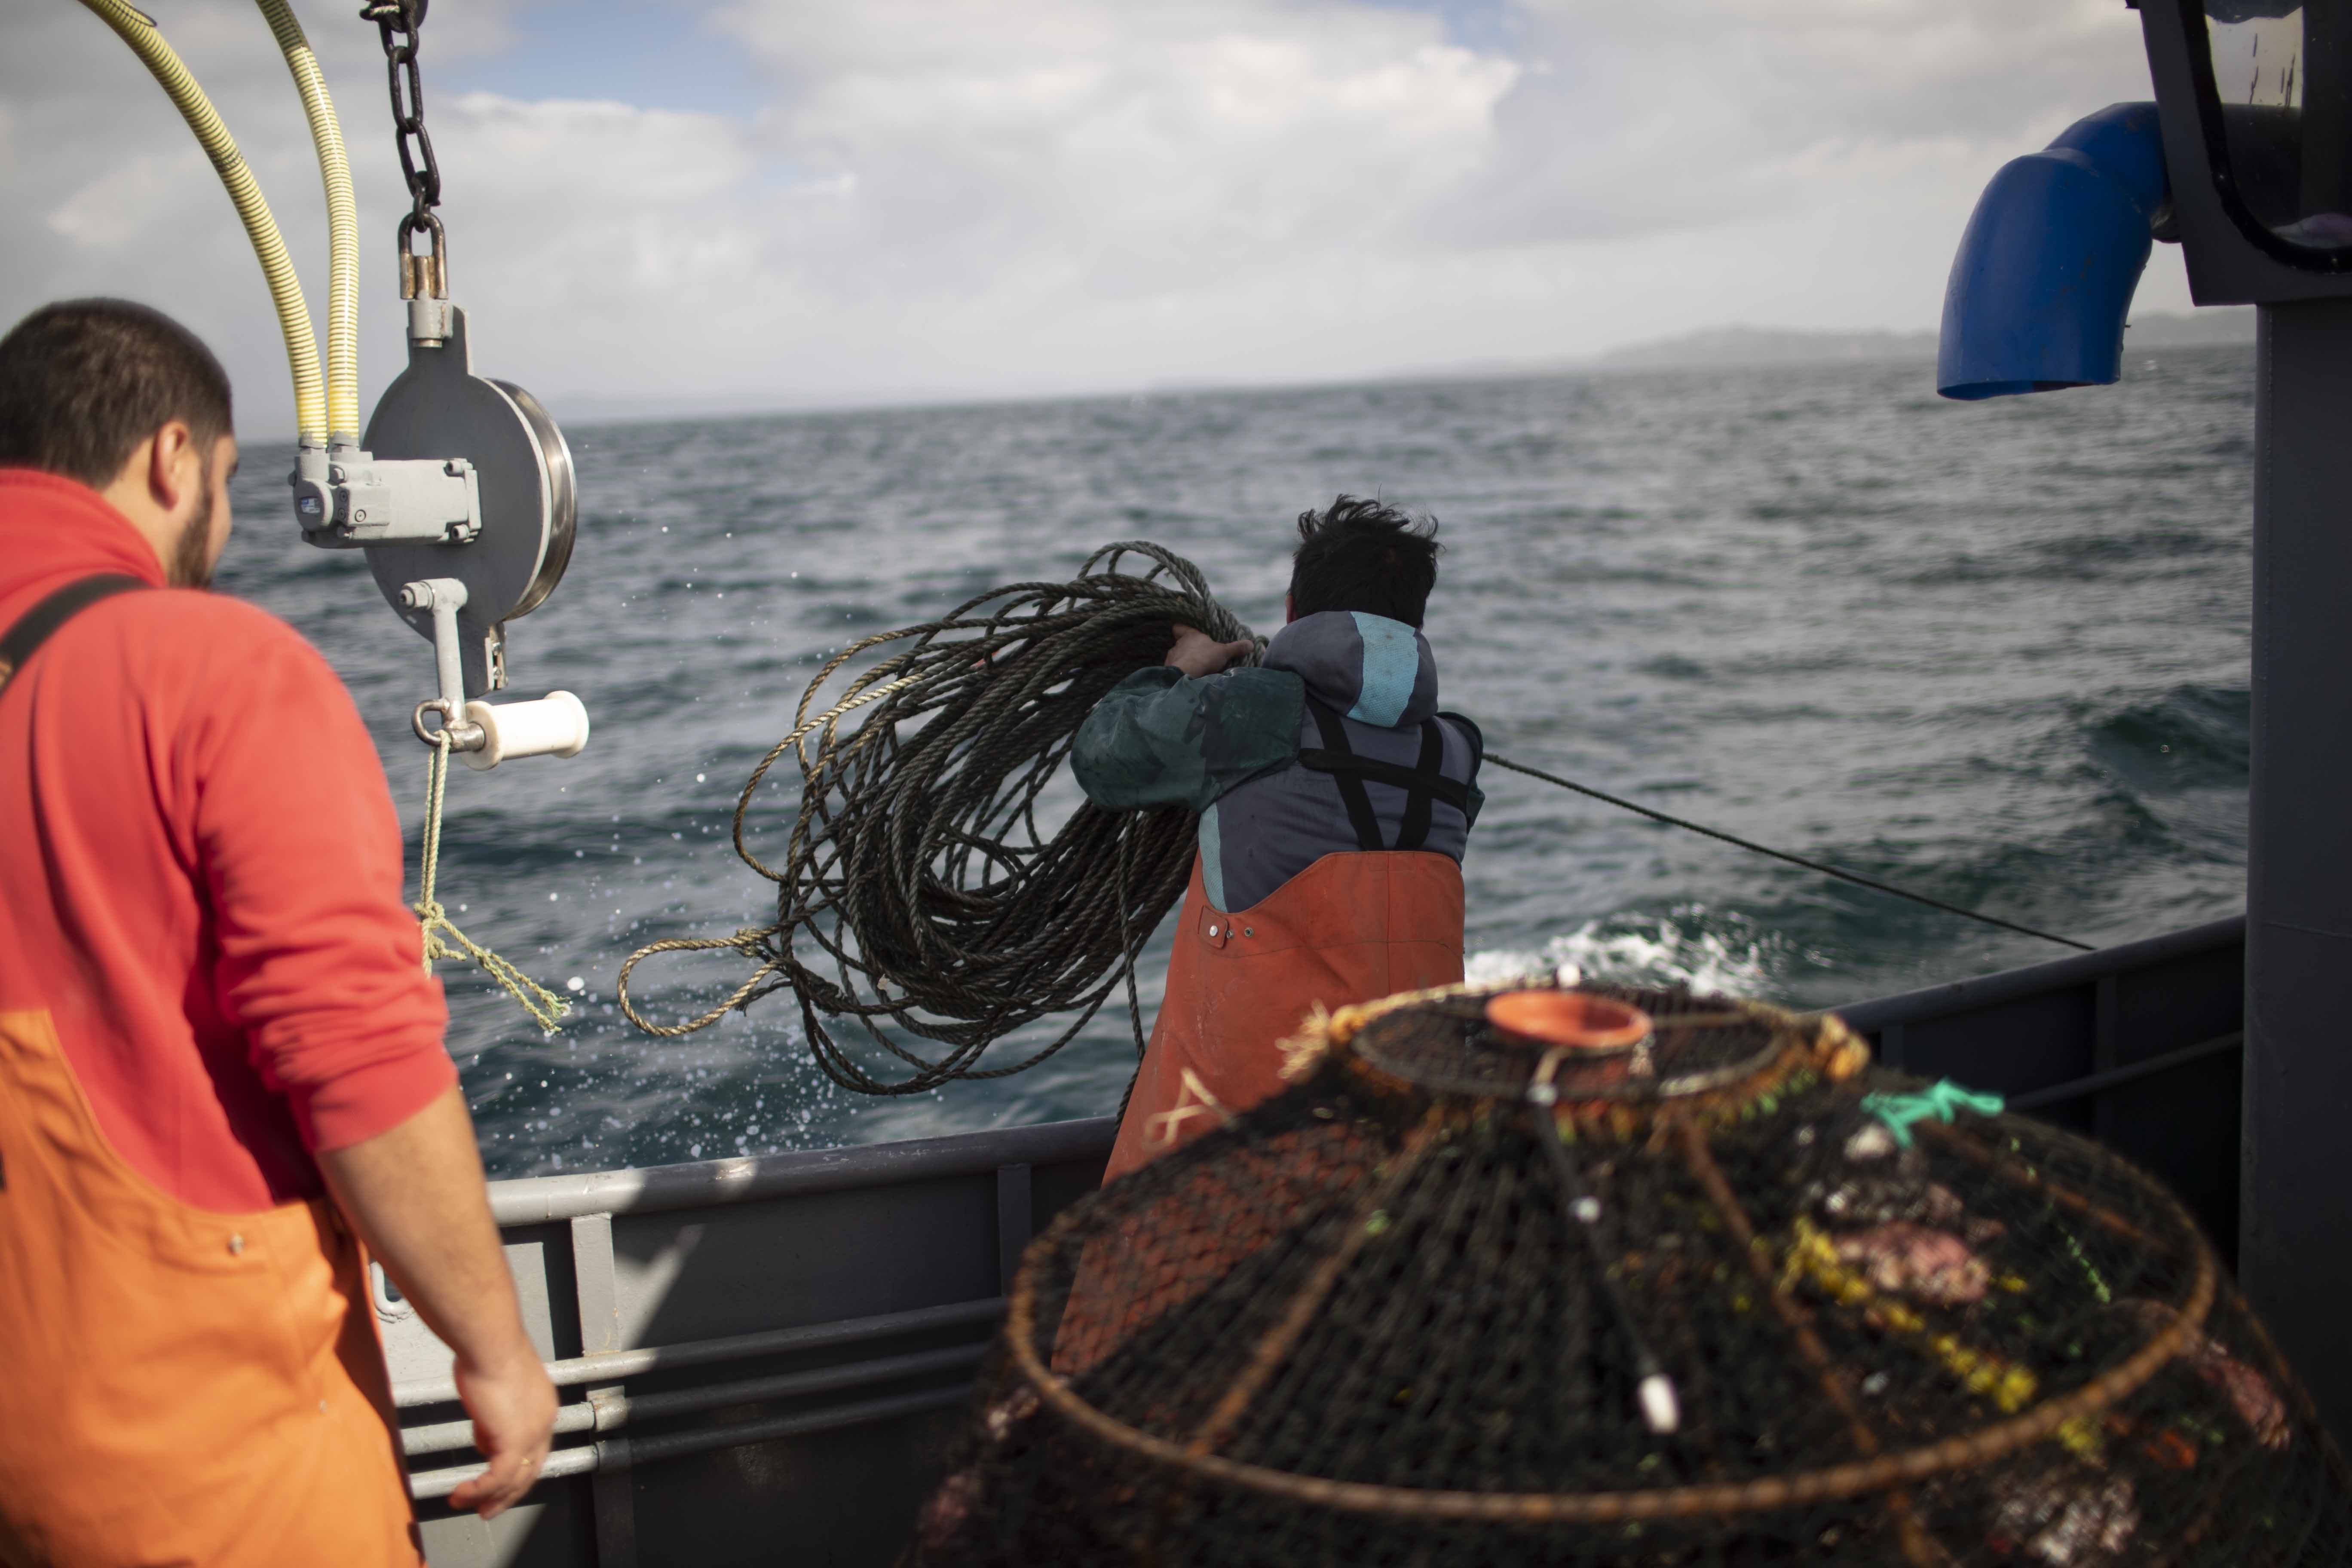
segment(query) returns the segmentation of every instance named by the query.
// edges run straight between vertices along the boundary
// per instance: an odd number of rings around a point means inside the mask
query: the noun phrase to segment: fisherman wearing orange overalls
[[[0,340],[0,1565],[37,1568],[415,1568],[416,1536],[364,1268],[373,1252],[445,1342],[488,1469],[450,1500],[494,1514],[530,1489],[548,1449],[556,1398],[522,1326],[444,1034],[445,1005],[402,898],[402,839],[378,759],[350,699],[318,652],[268,614],[205,589],[230,531],[226,483],[236,460],[227,379],[205,346],[167,317],[120,300],[81,300],[37,310]]]
[[[1110,809],[1184,805],[1200,813],[1198,858],[1179,920],[1164,998],[1105,1178],[1129,1172],[1281,1089],[1279,1041],[1316,1005],[1330,1008],[1462,979],[1465,899],[1459,865],[1483,796],[1475,784],[1483,740],[1469,719],[1438,710],[1437,667],[1420,625],[1436,574],[1437,541],[1391,509],[1342,496],[1326,512],[1302,515],[1284,627],[1255,668],[1227,668],[1249,649],[1182,626],[1163,666],[1129,676],[1092,710],[1074,742],[1073,769],[1090,800]]]

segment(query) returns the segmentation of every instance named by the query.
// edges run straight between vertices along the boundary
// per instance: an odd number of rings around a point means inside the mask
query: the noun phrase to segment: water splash
[[[1696,991],[1764,996],[1777,994],[1781,942],[1738,915],[1713,915],[1703,905],[1685,905],[1667,917],[1622,915],[1593,921],[1550,939],[1539,949],[1490,949],[1470,954],[1465,961],[1465,980],[1481,985],[1555,975],[1565,984],[1582,979],[1648,985],[1683,985]]]

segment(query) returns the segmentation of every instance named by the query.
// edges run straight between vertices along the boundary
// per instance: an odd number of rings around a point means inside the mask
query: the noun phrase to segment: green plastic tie
[[[1960,1109],[1987,1116],[2000,1114],[2006,1102],[1998,1094],[1973,1092],[1947,1079],[1938,1081],[1927,1090],[1914,1094],[1873,1093],[1861,1100],[1862,1110],[1882,1120],[1902,1149],[1913,1146],[1912,1124],[1931,1118],[1951,1124]]]

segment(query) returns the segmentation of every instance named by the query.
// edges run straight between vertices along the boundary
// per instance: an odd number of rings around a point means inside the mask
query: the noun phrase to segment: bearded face
[[[167,570],[167,584],[171,586],[207,590],[211,585],[215,564],[211,540],[213,513],[209,464],[205,478],[204,500],[179,534]]]
[[[224,437],[202,463],[199,479],[200,499],[198,507],[177,535],[165,570],[168,586],[209,589],[226,533],[225,527],[216,540],[214,535],[215,521],[226,510],[226,480],[235,470],[236,457],[233,439]]]

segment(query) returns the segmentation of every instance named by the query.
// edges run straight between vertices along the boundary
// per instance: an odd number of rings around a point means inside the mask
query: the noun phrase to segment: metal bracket
[[[418,704],[412,716],[412,726],[421,742],[435,743],[435,733],[424,725],[424,713],[437,710],[442,715],[441,732],[447,734],[451,750],[463,752],[484,746],[488,737],[482,725],[467,721],[463,653],[457,615],[467,604],[467,585],[455,579],[440,578],[409,582],[400,592],[404,609],[430,612],[439,695]]]
[[[378,459],[369,453],[349,446],[327,449],[307,447],[299,453],[293,479],[297,511],[307,542],[324,548],[362,548],[392,543],[469,544],[483,530],[479,485],[474,465],[465,458]]]
[[[380,1260],[370,1260],[368,1268],[369,1290],[372,1307],[380,1324],[388,1326],[401,1321],[414,1315],[414,1304],[402,1296],[390,1279]]]

